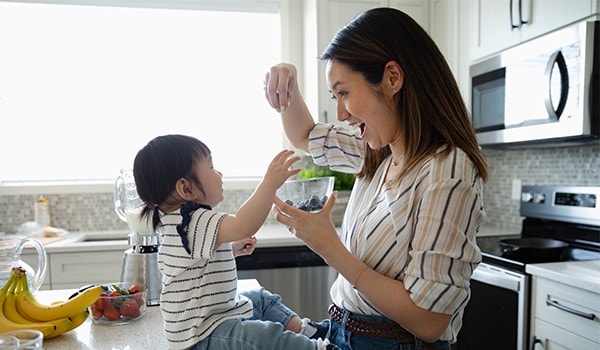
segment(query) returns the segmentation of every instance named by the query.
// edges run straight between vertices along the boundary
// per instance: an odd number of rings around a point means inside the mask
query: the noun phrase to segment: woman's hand
[[[298,238],[305,242],[308,247],[327,261],[327,257],[334,252],[337,246],[335,242],[341,243],[331,217],[332,212],[337,194],[335,191],[328,199],[320,211],[311,213],[295,208],[276,197],[274,201],[273,213],[276,220],[277,221],[287,226],[291,233],[295,234]]]
[[[265,96],[270,105],[279,112],[285,111],[289,105],[292,94],[297,87],[297,73],[294,65],[286,63],[281,63],[272,67],[266,75],[264,84]]]
[[[231,243],[232,247],[233,253],[235,257],[239,256],[248,255],[252,254],[256,246],[257,238],[254,236],[247,238],[237,241]]]

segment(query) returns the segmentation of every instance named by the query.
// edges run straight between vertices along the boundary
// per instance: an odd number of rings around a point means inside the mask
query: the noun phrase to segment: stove
[[[567,261],[600,260],[600,187],[560,186],[522,186],[520,213],[524,218],[520,235],[484,237],[477,237],[477,243],[482,251],[483,262],[504,267],[521,272],[525,272],[525,265],[531,263],[541,263]],[[534,248],[529,249],[527,254],[518,254],[503,252],[500,242],[507,240],[538,238],[566,243],[566,247],[558,254],[542,254]]]
[[[530,292],[531,276],[526,273],[526,264],[568,261],[600,260],[600,187],[566,186],[523,186],[521,193],[520,214],[524,218],[521,233],[516,235],[491,237],[477,237],[477,243],[482,252],[482,262],[475,270],[471,279],[471,298],[463,313],[463,324],[454,348],[458,350],[484,349],[491,350],[503,350],[507,349],[526,350],[529,338]],[[507,243],[522,243],[509,245],[513,250],[507,249]]]

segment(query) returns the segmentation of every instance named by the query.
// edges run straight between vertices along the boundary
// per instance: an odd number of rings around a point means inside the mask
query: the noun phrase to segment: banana
[[[64,318],[48,322],[39,322],[17,323],[8,319],[4,313],[4,307],[0,308],[0,333],[22,329],[32,329],[39,330],[43,334],[45,339],[57,336],[67,331],[72,326],[72,321],[68,318]],[[15,282],[14,279],[11,283],[7,282],[4,287],[0,291],[0,305],[4,306],[6,298],[7,292]]]
[[[69,330],[72,330],[78,327],[86,321],[89,315],[89,312],[86,308],[86,310],[70,317],[71,323]]]
[[[51,305],[40,304],[31,293],[28,288],[24,272],[18,269],[13,269],[17,279],[20,283],[22,287],[22,291],[15,295],[17,312],[27,319],[31,319],[39,321],[50,321],[67,317],[73,316],[80,313],[95,302],[99,298],[102,291],[101,286],[95,286],[81,292],[72,298],[59,303],[54,303]]]
[[[17,311],[15,301],[16,303],[16,295],[21,291],[21,285],[15,280],[14,276],[11,276],[8,282],[10,285],[6,292],[4,301],[1,306],[5,317],[10,321],[15,323],[26,324],[31,323],[36,321],[24,317]]]

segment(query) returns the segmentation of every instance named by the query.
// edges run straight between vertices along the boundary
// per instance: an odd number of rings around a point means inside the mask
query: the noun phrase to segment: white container
[[[50,211],[49,204],[48,200],[41,196],[35,203],[35,220],[41,227],[45,228],[50,226]]]

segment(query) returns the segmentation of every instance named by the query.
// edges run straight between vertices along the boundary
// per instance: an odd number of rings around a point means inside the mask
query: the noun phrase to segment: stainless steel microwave
[[[509,49],[489,58],[476,62],[470,67],[472,120],[480,144],[484,147],[500,147],[562,144],[600,139],[600,20],[591,22],[581,22],[532,40]]]

